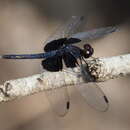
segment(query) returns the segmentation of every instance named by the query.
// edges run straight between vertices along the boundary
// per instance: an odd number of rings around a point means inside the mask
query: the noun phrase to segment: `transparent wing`
[[[77,88],[86,101],[89,105],[97,110],[101,111],[105,111],[108,110],[109,105],[108,100],[104,93],[99,87],[96,83],[88,83],[84,84],[80,85],[82,86],[77,86]]]
[[[56,32],[46,40],[45,44],[50,42],[51,41],[62,38],[67,37],[68,37],[73,34],[77,32],[78,32],[78,30],[81,26],[84,20],[84,17],[82,16],[72,16],[64,26],[62,26],[56,30]]]
[[[59,116],[65,116],[67,113],[69,109],[70,101],[69,103],[70,99],[69,101],[69,96],[67,91],[67,87],[62,87],[64,88],[53,89],[46,91],[45,90],[46,97],[47,95],[48,101],[49,101],[51,106],[52,106],[53,111]]]
[[[91,39],[99,38],[111,33],[117,31],[117,27],[113,27],[109,26],[110,27],[98,28],[100,29],[95,29],[85,32],[80,32],[72,35],[71,37],[73,38],[77,38],[81,40],[81,41],[85,41]]]

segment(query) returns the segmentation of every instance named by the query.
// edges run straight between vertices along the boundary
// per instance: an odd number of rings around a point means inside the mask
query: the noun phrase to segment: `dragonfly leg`
[[[81,60],[83,60],[86,64],[87,66],[88,64],[84,58],[82,56]]]

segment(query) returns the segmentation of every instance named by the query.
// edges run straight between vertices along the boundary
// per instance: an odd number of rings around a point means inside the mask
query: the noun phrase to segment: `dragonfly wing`
[[[61,39],[54,40],[48,43],[44,46],[44,51],[47,52],[55,50],[57,50],[61,47],[62,47],[64,43],[67,39],[68,38],[59,38]]]
[[[117,27],[116,27],[108,26],[110,27],[98,28],[100,29],[95,29],[85,32],[80,32],[72,35],[71,37],[74,38],[80,39],[82,41],[86,41],[87,40],[99,38],[111,33],[117,31]]]
[[[67,87],[61,87],[63,88],[59,88],[55,89],[56,88],[46,91],[45,90],[46,97],[47,95],[48,101],[49,101],[51,106],[52,106],[53,111],[59,116],[65,116],[67,113],[69,109],[70,102],[69,102],[70,100],[69,99],[68,90],[67,92]]]
[[[72,55],[70,54],[72,53],[65,53],[63,56],[64,64],[65,62],[66,67],[72,68],[76,67],[77,61],[77,59]]]
[[[105,111],[108,110],[109,105],[108,100],[104,93],[96,83],[86,83],[88,84],[84,84],[80,86],[77,86],[77,88],[86,101],[89,105],[97,110],[101,111]]]
[[[42,63],[41,63],[43,67],[43,68],[49,71],[54,72],[62,70],[63,66],[62,61],[62,57],[58,56],[53,56],[53,57],[42,60]]]
[[[46,40],[45,44],[46,44],[54,40],[61,39],[59,38],[64,38],[68,37],[73,34],[77,32],[78,32],[78,30],[81,26],[83,24],[84,18],[83,16],[72,16],[64,26],[62,26],[56,30],[56,32]]]

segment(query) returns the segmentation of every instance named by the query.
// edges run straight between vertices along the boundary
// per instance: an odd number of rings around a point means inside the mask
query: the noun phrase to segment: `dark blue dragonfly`
[[[63,68],[63,62],[61,61],[64,61],[66,67],[71,68],[73,68],[82,64],[82,60],[87,60],[85,59],[91,57],[94,51],[92,47],[88,44],[84,44],[83,49],[80,48],[74,45],[75,43],[86,42],[86,40],[98,38],[102,37],[110,33],[114,32],[118,28],[114,27],[107,27],[96,29],[90,31],[84,32],[78,32],[78,30],[81,26],[84,20],[84,16],[72,16],[70,20],[63,26],[57,30],[53,36],[49,37],[49,39],[45,42],[44,53],[34,54],[24,54],[16,55],[18,54],[1,55],[0,58],[5,59],[43,59],[42,61],[42,65],[44,69],[52,72],[61,71]],[[87,83],[86,85],[82,85],[77,87],[83,97],[84,97],[88,104],[98,110],[102,111],[106,111],[108,108],[108,100],[107,98],[101,89],[94,83]],[[69,103],[69,98],[67,90],[67,87],[65,87],[57,89],[53,89],[53,85],[51,91],[45,91],[46,94],[53,108],[53,109],[58,115],[63,116],[66,114],[69,109],[70,101]],[[78,61],[79,59],[80,63]]]

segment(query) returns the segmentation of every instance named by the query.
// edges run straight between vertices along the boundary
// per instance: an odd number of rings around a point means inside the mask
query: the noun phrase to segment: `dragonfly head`
[[[92,56],[94,52],[94,50],[89,44],[85,44],[84,47],[83,52],[84,52],[83,56],[86,58],[88,58]]]

